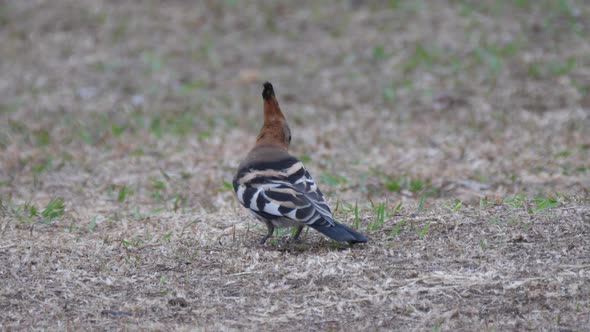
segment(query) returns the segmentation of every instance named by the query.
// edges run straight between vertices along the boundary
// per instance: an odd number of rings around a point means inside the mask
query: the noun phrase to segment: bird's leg
[[[299,237],[304,227],[303,225],[299,225],[295,233],[292,238],[292,239],[294,242],[298,242],[299,241]]]
[[[274,226],[271,221],[264,220],[268,230],[266,235],[262,238],[261,239],[259,243],[262,245],[264,244],[269,237],[271,237],[274,232]]]

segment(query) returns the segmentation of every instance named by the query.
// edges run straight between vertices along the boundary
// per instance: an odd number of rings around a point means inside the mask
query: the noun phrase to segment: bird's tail
[[[364,243],[368,241],[368,238],[362,234],[359,233],[347,226],[336,221],[334,225],[327,224],[321,225],[312,224],[310,226],[328,237],[336,241],[345,241],[351,243]]]

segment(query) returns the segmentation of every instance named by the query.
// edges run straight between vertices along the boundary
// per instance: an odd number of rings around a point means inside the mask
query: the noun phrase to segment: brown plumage
[[[291,135],[289,127],[276,98],[273,87],[268,81],[263,86],[264,112],[264,123],[257,137],[256,146],[261,146],[265,145],[274,146],[287,150],[290,144],[291,139]]]

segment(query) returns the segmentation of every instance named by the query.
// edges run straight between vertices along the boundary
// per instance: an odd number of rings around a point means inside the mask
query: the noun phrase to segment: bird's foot
[[[267,227],[267,233],[264,237],[263,236],[259,242],[260,245],[264,245],[268,238],[269,238],[273,235],[274,231],[274,226],[271,222],[267,220],[263,220],[265,223]]]
[[[265,245],[265,243],[270,236],[266,235],[259,240],[259,245]]]

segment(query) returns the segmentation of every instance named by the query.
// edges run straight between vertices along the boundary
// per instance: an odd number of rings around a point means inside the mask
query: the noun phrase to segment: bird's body
[[[287,150],[291,139],[290,130],[276,100],[272,85],[267,82],[264,86],[263,97],[265,102],[264,113],[264,124],[258,136],[256,145],[239,165],[237,173],[233,180],[233,187],[239,200],[244,207],[248,208],[253,215],[267,225],[268,232],[261,240],[262,245],[272,235],[274,228],[291,227],[298,227],[294,239],[298,238],[305,225],[309,226],[337,241],[345,241],[353,243],[366,242],[367,238],[345,225],[334,221],[329,207],[326,203],[323,195],[301,162],[296,158],[290,155]]]

